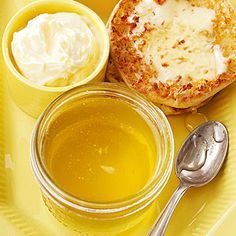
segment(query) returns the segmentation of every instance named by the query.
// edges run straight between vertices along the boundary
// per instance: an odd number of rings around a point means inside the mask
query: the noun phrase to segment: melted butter
[[[181,23],[185,25],[193,28],[197,31],[206,30],[204,29],[210,30],[212,26],[212,21],[215,17],[215,13],[213,10],[203,7],[198,7],[191,5],[188,1],[184,0],[166,0],[163,4],[159,4],[154,0],[143,0],[135,7],[136,14],[140,17],[139,21],[138,26],[134,31],[134,33],[142,33],[145,29],[145,23],[148,22],[152,24],[152,25],[161,26],[164,21],[168,21],[172,20],[176,23]],[[128,18],[132,22],[134,16],[132,15]]]
[[[79,101],[71,108],[59,115],[48,129],[44,147],[45,153],[46,165],[51,176],[56,184],[66,191],[80,199],[95,202],[105,202],[116,201],[127,198],[143,189],[153,175],[155,168],[158,154],[158,150],[152,129],[146,122],[136,109],[124,102],[114,99],[94,98],[94,99],[83,101]]]
[[[205,79],[210,80],[214,80],[219,75],[227,70],[226,61],[222,53],[219,45],[214,45],[213,22],[215,18],[215,14],[214,10],[203,7],[199,7],[192,5],[187,0],[167,0],[161,5],[153,0],[143,0],[137,5],[133,14],[129,18],[130,23],[135,20],[134,16],[139,16],[139,20],[131,35],[139,35],[144,32],[147,24],[154,29],[147,33],[142,37],[149,42],[146,47],[142,47],[143,40],[135,40],[134,45],[138,52],[144,57],[148,64],[153,64],[159,75],[157,79],[164,83],[180,77],[185,81],[190,79],[197,80]]]
[[[185,118],[185,125],[187,129],[191,132],[192,131],[199,126],[204,123],[208,121],[207,117],[204,114],[200,113],[196,112],[198,113],[194,113],[188,114]]]

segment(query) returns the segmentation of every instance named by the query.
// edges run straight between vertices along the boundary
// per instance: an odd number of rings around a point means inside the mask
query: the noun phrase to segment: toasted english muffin
[[[211,96],[210,98],[209,98],[201,103],[199,105],[186,108],[176,108],[162,104],[154,104],[157,106],[167,115],[180,115],[186,113],[191,113],[189,112],[193,113],[198,111],[197,110],[208,103],[212,98]]]
[[[111,57],[121,76],[127,85],[139,91],[156,104],[162,104],[174,108],[188,109],[191,107],[198,107],[209,98],[236,80],[236,13],[233,7],[228,0],[121,0],[114,10],[108,24],[111,42]]]
[[[190,112],[194,112],[198,110],[197,109],[203,106],[211,100],[211,98],[208,99],[197,106],[193,107],[185,108],[176,108],[169,106],[161,104],[154,104],[157,106],[167,115],[177,115]],[[124,83],[123,79],[122,79],[120,74],[113,61],[111,57],[110,56],[108,63],[106,74],[106,81],[113,83]]]

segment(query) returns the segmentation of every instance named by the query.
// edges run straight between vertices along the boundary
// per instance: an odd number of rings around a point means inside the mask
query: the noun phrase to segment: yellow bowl
[[[9,72],[7,77],[11,95],[18,106],[25,112],[33,117],[37,117],[46,107],[52,100],[63,92],[77,86],[91,82],[95,82],[102,81],[104,77],[109,53],[109,37],[106,28],[104,24],[97,14],[87,7],[77,2],[70,0],[39,0],[28,5],[15,14],[8,24],[3,35],[2,46],[3,56]],[[77,83],[66,87],[48,87],[35,84],[26,78],[18,71],[11,52],[11,44],[13,33],[18,31],[26,26],[27,22],[38,15],[44,13],[55,13],[57,12],[71,12],[87,16],[98,30],[101,36],[102,46],[101,52],[102,52],[101,58],[97,67],[88,77]]]

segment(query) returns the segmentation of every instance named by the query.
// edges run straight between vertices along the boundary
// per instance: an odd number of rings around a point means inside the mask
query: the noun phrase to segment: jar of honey
[[[31,158],[32,168],[42,190],[44,202],[55,217],[61,222],[70,228],[86,235],[118,235],[129,232],[145,220],[152,224],[158,213],[158,197],[167,182],[171,172],[174,146],[172,132],[168,121],[162,112],[140,95],[121,85],[104,83],[100,84],[86,85],[71,90],[65,93],[52,102],[38,120],[33,133],[31,145]]]

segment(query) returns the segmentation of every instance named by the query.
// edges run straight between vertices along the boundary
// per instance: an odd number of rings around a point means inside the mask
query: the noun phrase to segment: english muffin
[[[205,101],[201,103],[197,106],[186,108],[176,108],[169,106],[161,104],[154,104],[157,106],[167,115],[177,115],[190,112],[195,112],[199,108],[206,104],[212,98],[210,98]],[[113,83],[124,83],[123,79],[122,79],[120,74],[113,61],[111,57],[110,56],[108,63],[106,74],[106,81]]]
[[[229,0],[121,0],[115,9],[109,23],[111,46],[111,57],[121,76],[128,86],[133,88],[143,94],[153,102],[157,104],[162,104],[170,107],[183,109],[192,107],[196,107],[236,80],[236,13]]]

